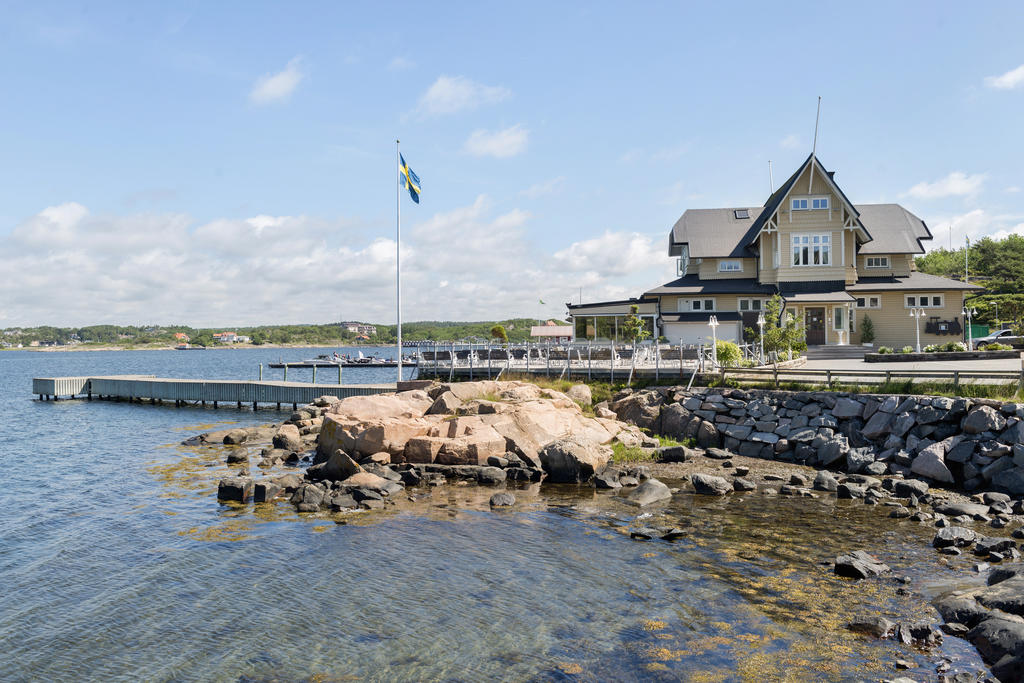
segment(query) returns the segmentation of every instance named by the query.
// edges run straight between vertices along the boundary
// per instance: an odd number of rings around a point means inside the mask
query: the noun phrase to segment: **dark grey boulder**
[[[596,488],[603,489],[620,489],[622,485],[619,480],[619,470],[609,467],[593,477]]]
[[[976,597],[978,602],[985,607],[1020,616],[1024,616],[1024,576],[1014,576],[986,588],[978,593]]]
[[[835,559],[834,570],[837,575],[857,579],[862,579],[880,575],[891,570],[889,567],[865,551],[859,550],[848,554],[839,556]]]
[[[506,470],[497,467],[485,466],[480,469],[477,474],[477,479],[480,484],[485,485],[497,485],[505,482],[507,477]]]
[[[876,638],[885,638],[891,636],[894,632],[897,625],[896,623],[884,617],[878,616],[867,616],[856,620],[848,624],[847,628],[853,631],[870,635]]]
[[[900,623],[897,627],[895,635],[895,639],[899,642],[905,645],[912,645],[919,648],[930,648],[941,643],[942,639],[941,631],[928,622],[915,622],[913,623]]]
[[[834,476],[829,472],[821,471],[817,473],[812,485],[814,490],[835,492],[838,487],[838,482]]]
[[[990,506],[977,503],[940,503],[933,506],[935,512],[952,517],[963,516],[973,517],[977,515],[987,515]]]
[[[1004,430],[1006,423],[1006,419],[996,410],[989,406],[977,406],[968,413],[962,424],[962,430],[969,434],[979,434],[985,432],[994,432]]]
[[[283,488],[278,482],[271,480],[265,480],[254,483],[253,498],[254,502],[259,503],[270,502],[283,492]]]
[[[874,461],[874,456],[870,448],[855,448],[847,452],[846,457],[846,468],[849,473],[858,473],[864,470],[866,466]]]
[[[954,546],[959,548],[968,547],[977,539],[977,535],[973,530],[962,527],[954,526],[941,528],[933,539],[932,545],[937,548],[942,548]]]
[[[733,490],[733,486],[728,483],[724,478],[712,475],[699,473],[691,475],[691,481],[697,494],[721,496],[725,495]]]
[[[240,429],[232,429],[225,434],[223,438],[223,443],[227,445],[238,445],[244,443],[248,438],[248,432],[244,429],[238,428]]]
[[[669,487],[659,480],[651,478],[642,483],[626,497],[626,501],[634,505],[642,507],[666,500],[670,499],[672,495]]]
[[[218,500],[227,501],[246,502],[252,498],[254,487],[254,483],[252,479],[247,477],[232,477],[219,480],[218,486]]]
[[[969,628],[974,626],[989,615],[989,611],[970,595],[946,595],[935,600],[932,604],[946,622],[953,622],[962,624]]]
[[[893,417],[891,413],[875,412],[860,431],[865,438],[873,440],[881,438],[889,434]]]
[[[999,662],[1004,656],[1020,657],[1024,656],[1024,623],[1004,617],[992,616],[983,620],[970,630],[967,636],[969,640],[988,661]]]
[[[738,477],[733,480],[733,489],[738,492],[748,491],[752,491],[757,488],[755,483],[742,477]]]
[[[900,498],[908,498],[913,495],[919,498],[929,491],[929,484],[923,481],[915,479],[908,479],[904,480],[894,480],[893,485],[893,495]]]
[[[491,507],[506,507],[515,505],[516,500],[515,496],[509,492],[500,492],[493,494],[490,498],[489,503]]]
[[[357,509],[359,505],[355,498],[349,494],[341,493],[337,493],[326,499],[326,501],[332,511],[350,510]]]

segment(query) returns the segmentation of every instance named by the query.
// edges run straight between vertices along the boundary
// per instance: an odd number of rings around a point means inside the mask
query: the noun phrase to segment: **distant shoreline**
[[[57,346],[39,347],[5,348],[0,350],[5,351],[25,351],[49,353],[58,352],[126,351],[165,351],[178,350],[172,346],[149,346],[131,347],[114,345],[90,346],[75,345],[73,346]],[[215,351],[226,351],[242,349],[302,349],[325,348],[390,348],[396,344],[368,345],[325,344],[316,345],[308,344],[272,344],[268,343],[259,345],[249,344],[237,344],[207,347],[202,350]]]

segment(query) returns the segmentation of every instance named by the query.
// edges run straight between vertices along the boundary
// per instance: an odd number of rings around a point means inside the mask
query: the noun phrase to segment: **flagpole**
[[[396,182],[396,291],[397,345],[397,381],[402,382],[402,349],[401,290],[400,263],[401,217],[400,207],[401,191],[400,184]],[[400,141],[396,139],[396,169],[400,168]]]

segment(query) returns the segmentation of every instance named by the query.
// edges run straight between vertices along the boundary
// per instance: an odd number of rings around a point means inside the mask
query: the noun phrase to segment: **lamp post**
[[[717,352],[717,334],[716,329],[719,324],[716,315],[711,315],[708,323],[712,330],[713,342],[712,350],[713,352],[713,367],[717,369],[718,365]]]
[[[793,360],[792,343],[790,332],[790,328],[794,319],[792,313],[787,311],[785,323],[786,338],[788,342],[787,356],[787,360]]]
[[[915,319],[916,347],[917,353],[921,353],[920,334],[920,319],[926,315],[924,309],[918,308],[910,310],[910,317]]]
[[[977,315],[977,311],[976,308],[972,308],[964,307],[963,312],[967,322],[966,326],[968,341],[968,350],[974,350],[973,343],[973,339],[972,320],[973,316]]]
[[[760,312],[757,322],[760,332],[759,340],[760,342],[760,357],[761,365],[765,365],[764,344],[763,334],[766,321],[763,312]]]
[[[999,322],[998,305],[998,301],[992,301],[993,305],[995,308],[995,322],[997,330],[1001,329],[1001,326]]]

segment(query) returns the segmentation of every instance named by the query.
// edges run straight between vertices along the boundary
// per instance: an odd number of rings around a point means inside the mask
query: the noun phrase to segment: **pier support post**
[[[255,400],[252,405],[252,408],[255,413],[257,410],[257,403]]]
[[[218,401],[213,401],[213,406],[215,409],[218,408]]]
[[[258,380],[261,381],[263,380],[263,365],[261,362],[259,365]]]
[[[286,362],[284,365],[283,381],[287,382],[288,378],[288,365]]]
[[[242,403],[243,402],[239,401],[237,403],[237,408],[240,409],[242,408]]]
[[[341,364],[339,362],[338,367],[338,385],[342,385],[342,371],[343,369]]]
[[[314,364],[312,368],[312,384],[316,384],[317,366],[314,362]]]

